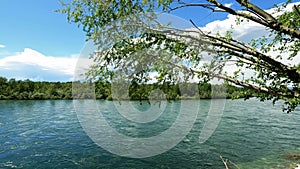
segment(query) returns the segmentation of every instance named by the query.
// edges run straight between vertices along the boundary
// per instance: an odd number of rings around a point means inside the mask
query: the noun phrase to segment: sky
[[[27,79],[38,81],[70,81],[73,79],[75,66],[77,62],[77,59],[86,43],[85,40],[85,34],[82,29],[75,24],[71,24],[67,22],[66,16],[60,13],[54,12],[54,10],[62,8],[58,0],[0,0],[0,19],[1,23],[0,28],[0,76],[8,78],[13,78],[22,80]],[[183,8],[170,13],[186,20],[192,19],[198,26],[204,29],[210,29],[214,31],[224,30],[228,28],[228,22],[232,22],[232,18],[230,19],[227,14],[221,13],[213,13],[209,11],[193,7]],[[254,32],[258,37],[265,33],[263,28],[256,25],[247,25],[236,30],[242,40],[252,37]],[[264,9],[272,8],[274,3],[278,4],[285,0],[253,0],[252,2]],[[231,7],[233,0],[224,0],[222,1]],[[195,0],[189,0],[192,2],[198,2]],[[68,2],[69,0],[63,0]]]

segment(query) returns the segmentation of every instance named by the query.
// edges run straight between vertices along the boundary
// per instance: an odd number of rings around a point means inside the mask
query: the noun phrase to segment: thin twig
[[[229,168],[227,164],[227,160],[228,162],[227,158],[225,161],[221,155],[220,156],[220,157],[222,161],[226,168],[226,169],[230,169]]]
[[[238,169],[240,169],[240,167],[236,164],[229,160],[229,162],[233,165]]]
[[[300,16],[300,12],[297,6],[295,5],[294,4],[294,8],[298,15]]]
[[[181,5],[174,8],[168,8],[170,9],[166,12],[170,12],[181,8],[188,7],[193,7],[191,6],[196,7],[202,7],[207,8],[212,10],[215,9],[211,7],[216,5],[210,4],[183,4],[185,5]]]
[[[203,31],[198,27],[197,26],[193,21],[194,20],[189,19],[191,20],[189,20],[196,29],[200,31],[199,32],[204,35],[205,35]]]

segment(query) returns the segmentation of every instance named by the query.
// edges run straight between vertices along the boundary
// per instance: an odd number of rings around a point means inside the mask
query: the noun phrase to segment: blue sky
[[[85,37],[83,32],[74,24],[67,23],[66,16],[52,11],[61,8],[60,3],[56,0],[0,0],[0,18],[1,22],[0,33],[0,43],[6,46],[5,50],[8,52],[16,52],[21,51],[25,48],[29,48],[37,50],[42,53],[54,56],[65,56],[79,52],[84,44]],[[5,57],[2,54],[1,57]]]
[[[188,20],[191,19],[199,26],[203,26],[208,23],[214,20],[221,20],[226,18],[228,14],[220,13],[213,13],[210,11],[206,9],[202,9],[198,7],[190,7],[186,8],[181,8],[170,13]],[[272,8],[275,4],[279,4],[287,1],[285,0],[252,0],[250,1],[263,9],[267,9]],[[232,7],[236,9],[240,7],[241,6],[237,4],[236,5],[235,0],[219,0],[219,2],[223,2],[225,4],[233,4],[233,6]],[[200,3],[205,1],[194,0],[190,0],[187,2],[197,3],[201,2]],[[292,2],[297,2],[297,0],[293,0]]]
[[[68,23],[65,15],[53,11],[62,8],[58,0],[0,0],[0,19],[1,23],[0,30],[0,76],[4,76],[8,78],[40,80],[53,81],[66,81],[72,79],[72,67],[76,62],[76,56],[78,56],[85,43],[85,33],[75,24]],[[203,10],[193,7],[173,11],[171,14],[181,17],[188,20],[191,19],[197,24],[202,27],[213,21],[226,19],[228,16],[222,13],[217,14],[213,14],[208,10]],[[257,4],[264,9],[271,8],[274,3],[280,3],[284,0],[253,0],[252,2]],[[229,4],[233,2],[232,0],[223,0],[222,2]],[[66,68],[63,64],[68,65]],[[198,2],[194,0],[190,2]],[[59,62],[67,62],[65,63],[57,63]]]

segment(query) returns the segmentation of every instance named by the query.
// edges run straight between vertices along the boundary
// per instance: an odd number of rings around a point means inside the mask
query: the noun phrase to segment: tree
[[[262,9],[248,0],[235,0],[237,8],[230,7],[218,0],[203,0],[198,3],[190,3],[184,0],[136,0],[132,1],[126,0],[112,0],[108,1],[92,0],[74,0],[69,4],[61,3],[65,8],[59,12],[67,14],[68,21],[80,24],[86,33],[88,40],[94,40],[100,50],[93,58],[96,62],[89,73],[91,77],[109,78],[117,68],[122,68],[122,72],[129,72],[133,67],[143,71],[134,72],[136,78],[146,81],[150,72],[156,71],[160,82],[177,80],[178,71],[184,71],[187,76],[197,76],[201,80],[207,81],[213,78],[218,78],[254,91],[261,100],[273,100],[273,104],[279,100],[285,100],[283,110],[290,112],[295,109],[300,102],[300,66],[299,61],[290,66],[283,59],[291,60],[296,57],[300,49],[300,5],[296,3],[291,11],[287,11],[286,7],[291,4],[290,0],[279,6],[275,4],[276,12],[281,14],[277,16]],[[269,30],[269,35],[248,42],[244,42],[234,38],[230,29],[224,36],[217,32],[204,32],[191,21],[195,29],[175,29],[167,25],[160,24],[154,25],[153,19],[147,24],[147,18],[152,16],[145,13],[159,10],[164,12],[168,12],[192,6],[204,8],[213,12],[224,12],[236,16],[236,25],[245,22],[254,22],[263,26]],[[135,18],[142,29],[135,34],[127,37],[123,34],[118,34],[120,38],[111,40],[111,34],[107,30],[117,27],[121,30],[122,26],[126,29],[128,34],[132,33],[130,27],[125,18],[139,12],[145,14],[145,18]],[[239,68],[232,76],[221,70],[229,62],[234,64]],[[211,59],[209,64],[200,64],[204,54],[209,55]],[[149,51],[144,53],[145,57],[132,56],[135,51],[142,51],[146,49]],[[251,76],[244,78],[245,69],[253,72]],[[271,56],[269,51],[279,51],[279,56]],[[155,58],[152,54],[159,51],[160,58]],[[98,39],[105,34],[108,40]],[[282,58],[284,53],[288,53],[288,58]],[[144,64],[135,63],[136,59]],[[114,66],[114,70],[109,68]]]

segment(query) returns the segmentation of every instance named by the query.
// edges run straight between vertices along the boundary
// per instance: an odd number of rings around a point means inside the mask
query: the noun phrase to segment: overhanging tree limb
[[[258,14],[259,16],[263,18],[263,21],[262,19],[246,13],[237,11],[224,5],[220,3],[216,0],[207,0],[210,2],[214,4],[218,7],[229,13],[233,15],[242,17],[248,19],[265,26],[273,30],[286,34],[291,35],[291,37],[295,38],[300,39],[300,30],[295,29],[282,24],[283,23],[278,22],[274,17],[260,8],[246,0],[237,0],[237,2],[241,4],[243,6],[252,10],[252,13]]]
[[[111,34],[109,29],[105,29],[108,24],[130,16],[135,12],[143,12],[156,11],[157,9],[167,11],[168,7],[172,6],[169,11],[187,7],[201,7],[213,11],[219,11],[226,12],[235,16],[249,20],[259,24],[267,28],[273,35],[252,41],[248,44],[233,38],[230,33],[225,35],[205,33],[199,29],[197,31],[168,29],[164,27],[154,33],[149,35],[148,39],[155,39],[152,45],[142,41],[133,45],[122,43],[129,48],[116,47],[114,51],[114,55],[104,56],[95,60],[100,62],[101,69],[96,72],[104,75],[109,65],[113,65],[126,66],[122,59],[127,58],[137,50],[140,50],[155,46],[161,47],[174,54],[175,60],[191,63],[190,68],[196,69],[201,60],[201,56],[197,51],[212,52],[210,66],[218,67],[224,65],[226,59],[239,62],[236,66],[240,68],[244,68],[242,63],[248,64],[246,68],[256,73],[250,78],[241,80],[226,74],[215,74],[228,81],[267,95],[258,95],[262,100],[266,98],[275,100],[282,99],[286,102],[290,110],[294,109],[296,105],[300,104],[299,94],[300,86],[300,74],[299,63],[288,64],[285,61],[269,55],[268,52],[277,50],[283,53],[294,52],[288,55],[288,60],[297,55],[300,48],[300,34],[299,13],[298,6],[293,8],[293,11],[287,11],[277,17],[275,17],[266,11],[246,0],[236,0],[237,3],[244,7],[244,11],[239,8],[221,3],[217,0],[202,0],[207,3],[198,4],[172,0],[159,1],[153,0],[144,0],[128,1],[128,3],[121,3],[117,0],[103,1],[73,0],[71,5],[62,4],[67,8],[62,13],[67,13],[69,21],[81,24],[90,39],[98,40],[98,31],[102,31],[102,35],[109,38]],[[122,36],[122,30],[117,30],[119,39],[127,36],[131,27],[130,25],[123,30],[128,32]],[[230,59],[231,56],[238,59]],[[289,84],[293,87],[288,89]],[[265,39],[270,37],[270,41]],[[177,2],[178,7],[174,6]],[[143,37],[133,37],[136,38],[145,38]],[[109,43],[113,40],[108,39]],[[103,32],[104,29],[109,32]],[[102,63],[108,63],[104,66]],[[239,76],[244,74],[240,72]],[[160,24],[157,28],[161,28]],[[168,72],[160,72],[164,74]],[[159,24],[154,21],[153,23]],[[190,35],[196,33],[196,35]]]

